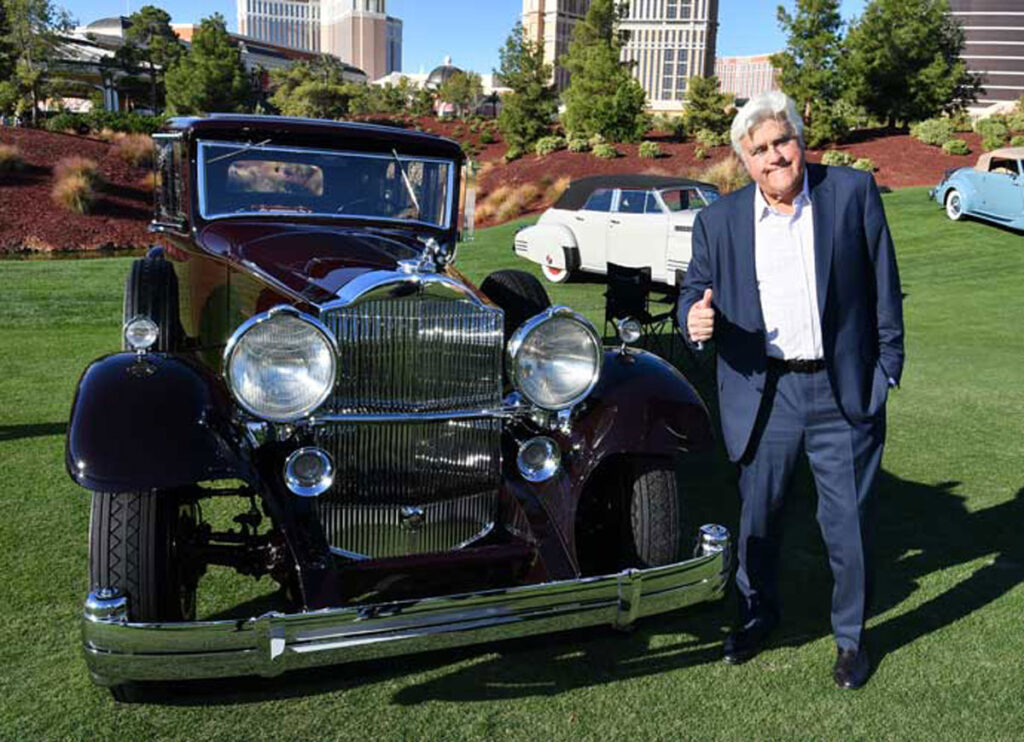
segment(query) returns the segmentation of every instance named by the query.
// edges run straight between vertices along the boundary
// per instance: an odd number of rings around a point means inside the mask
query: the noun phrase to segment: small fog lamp
[[[139,315],[126,322],[124,329],[125,344],[131,349],[137,351],[145,351],[152,347],[157,341],[159,334],[159,328],[150,318]]]
[[[296,495],[304,497],[315,497],[323,493],[333,484],[334,476],[334,465],[328,454],[319,448],[311,447],[303,447],[290,454],[285,463],[285,482],[289,490]]]
[[[542,482],[552,477],[558,470],[560,466],[560,453],[555,441],[547,437],[540,436],[529,439],[520,446],[517,458],[517,464],[520,472],[527,481],[534,482]]]
[[[616,325],[619,337],[623,344],[628,345],[636,343],[641,338],[642,332],[642,328],[639,321],[630,317],[626,317],[616,321]]]

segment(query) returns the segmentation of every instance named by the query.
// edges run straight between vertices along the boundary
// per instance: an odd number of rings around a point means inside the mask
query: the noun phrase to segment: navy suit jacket
[[[833,392],[846,418],[853,424],[874,418],[883,411],[890,379],[899,382],[904,361],[902,297],[893,245],[877,187],[871,174],[847,168],[806,164],[813,213],[816,282],[825,363]],[[765,387],[767,362],[764,324],[755,267],[754,199],[755,183],[715,201],[700,212],[693,227],[693,253],[679,297],[678,316],[685,340],[691,343],[685,322],[690,308],[711,287],[716,314],[713,338],[716,346],[719,402],[725,444],[731,460],[740,460],[748,446]]]

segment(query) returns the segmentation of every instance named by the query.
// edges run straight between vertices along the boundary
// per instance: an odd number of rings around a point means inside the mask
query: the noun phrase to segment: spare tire
[[[181,335],[177,278],[170,262],[161,257],[146,257],[133,261],[125,286],[123,309],[123,319],[125,323],[137,316],[146,316],[159,327],[159,335],[152,351],[167,352],[175,350],[179,343]]]
[[[544,287],[534,275],[518,270],[509,269],[494,272],[487,276],[480,286],[481,291],[492,301],[504,311],[504,324],[506,340],[528,319],[546,310],[552,305]]]

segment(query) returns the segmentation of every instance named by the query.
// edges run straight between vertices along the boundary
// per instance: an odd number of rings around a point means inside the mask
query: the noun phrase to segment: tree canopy
[[[619,12],[613,0],[593,0],[584,20],[576,25],[568,54],[561,61],[570,74],[570,83],[564,94],[566,109],[564,120],[565,128],[573,135],[591,136],[598,134],[612,141],[635,141],[641,138],[647,129],[648,119],[645,113],[646,94],[639,82],[634,79],[627,65],[619,61],[624,38],[618,29]]]
[[[795,14],[790,14],[783,6],[779,6],[777,12],[778,23],[787,36],[786,50],[771,56],[772,65],[780,70],[780,88],[794,100],[804,119],[806,140],[812,146],[839,139],[845,132],[845,121],[836,114],[835,105],[842,97],[844,89],[839,63],[843,53],[842,22],[839,9],[839,0],[797,0]]]
[[[252,96],[252,90],[248,74],[242,61],[241,53],[228,34],[223,16],[218,13],[202,20],[195,32],[188,52],[165,76],[168,109],[174,114],[191,114],[213,112],[241,112],[249,109]]]
[[[849,94],[852,100],[891,126],[931,117],[945,110],[954,110],[976,99],[979,86],[978,80],[968,72],[960,57],[964,44],[963,30],[948,13],[946,0],[871,0],[861,18],[852,25],[846,39],[842,69],[849,82]]]
[[[269,101],[284,115],[332,119],[343,117],[349,113],[350,103],[356,92],[343,78],[344,66],[338,58],[328,55],[321,55],[311,61],[300,61],[287,68],[271,71],[271,80],[276,89]]]
[[[147,5],[129,16],[129,24],[124,35],[124,43],[117,52],[117,59],[127,71],[132,72],[141,65],[145,66],[149,80],[150,109],[155,112],[160,109],[164,91],[164,77],[167,70],[178,62],[184,52],[184,47],[170,25],[171,17],[167,12],[155,6]]]
[[[543,49],[525,36],[522,24],[517,22],[499,52],[500,65],[495,75],[500,84],[512,90],[502,97],[502,109],[498,119],[498,125],[506,142],[510,145],[525,149],[547,133],[549,124],[557,113],[557,103],[551,83],[552,67],[544,62]]]
[[[4,43],[9,51],[8,66],[13,61],[14,71],[13,86],[17,96],[30,106],[32,122],[36,124],[40,102],[49,95],[52,78],[52,63],[57,55],[59,43],[57,34],[68,29],[71,23],[67,12],[55,6],[48,0],[0,0],[5,5],[7,30],[0,42]]]
[[[454,106],[456,115],[462,117],[472,112],[483,95],[483,87],[480,75],[474,72],[464,72],[460,71],[455,73],[441,84],[437,92],[438,99]]]

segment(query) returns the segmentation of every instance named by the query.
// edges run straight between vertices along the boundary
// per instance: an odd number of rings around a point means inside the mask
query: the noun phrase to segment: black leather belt
[[[822,359],[809,360],[801,359],[783,359],[768,357],[768,366],[780,372],[807,373],[814,373],[825,369],[825,361]]]

